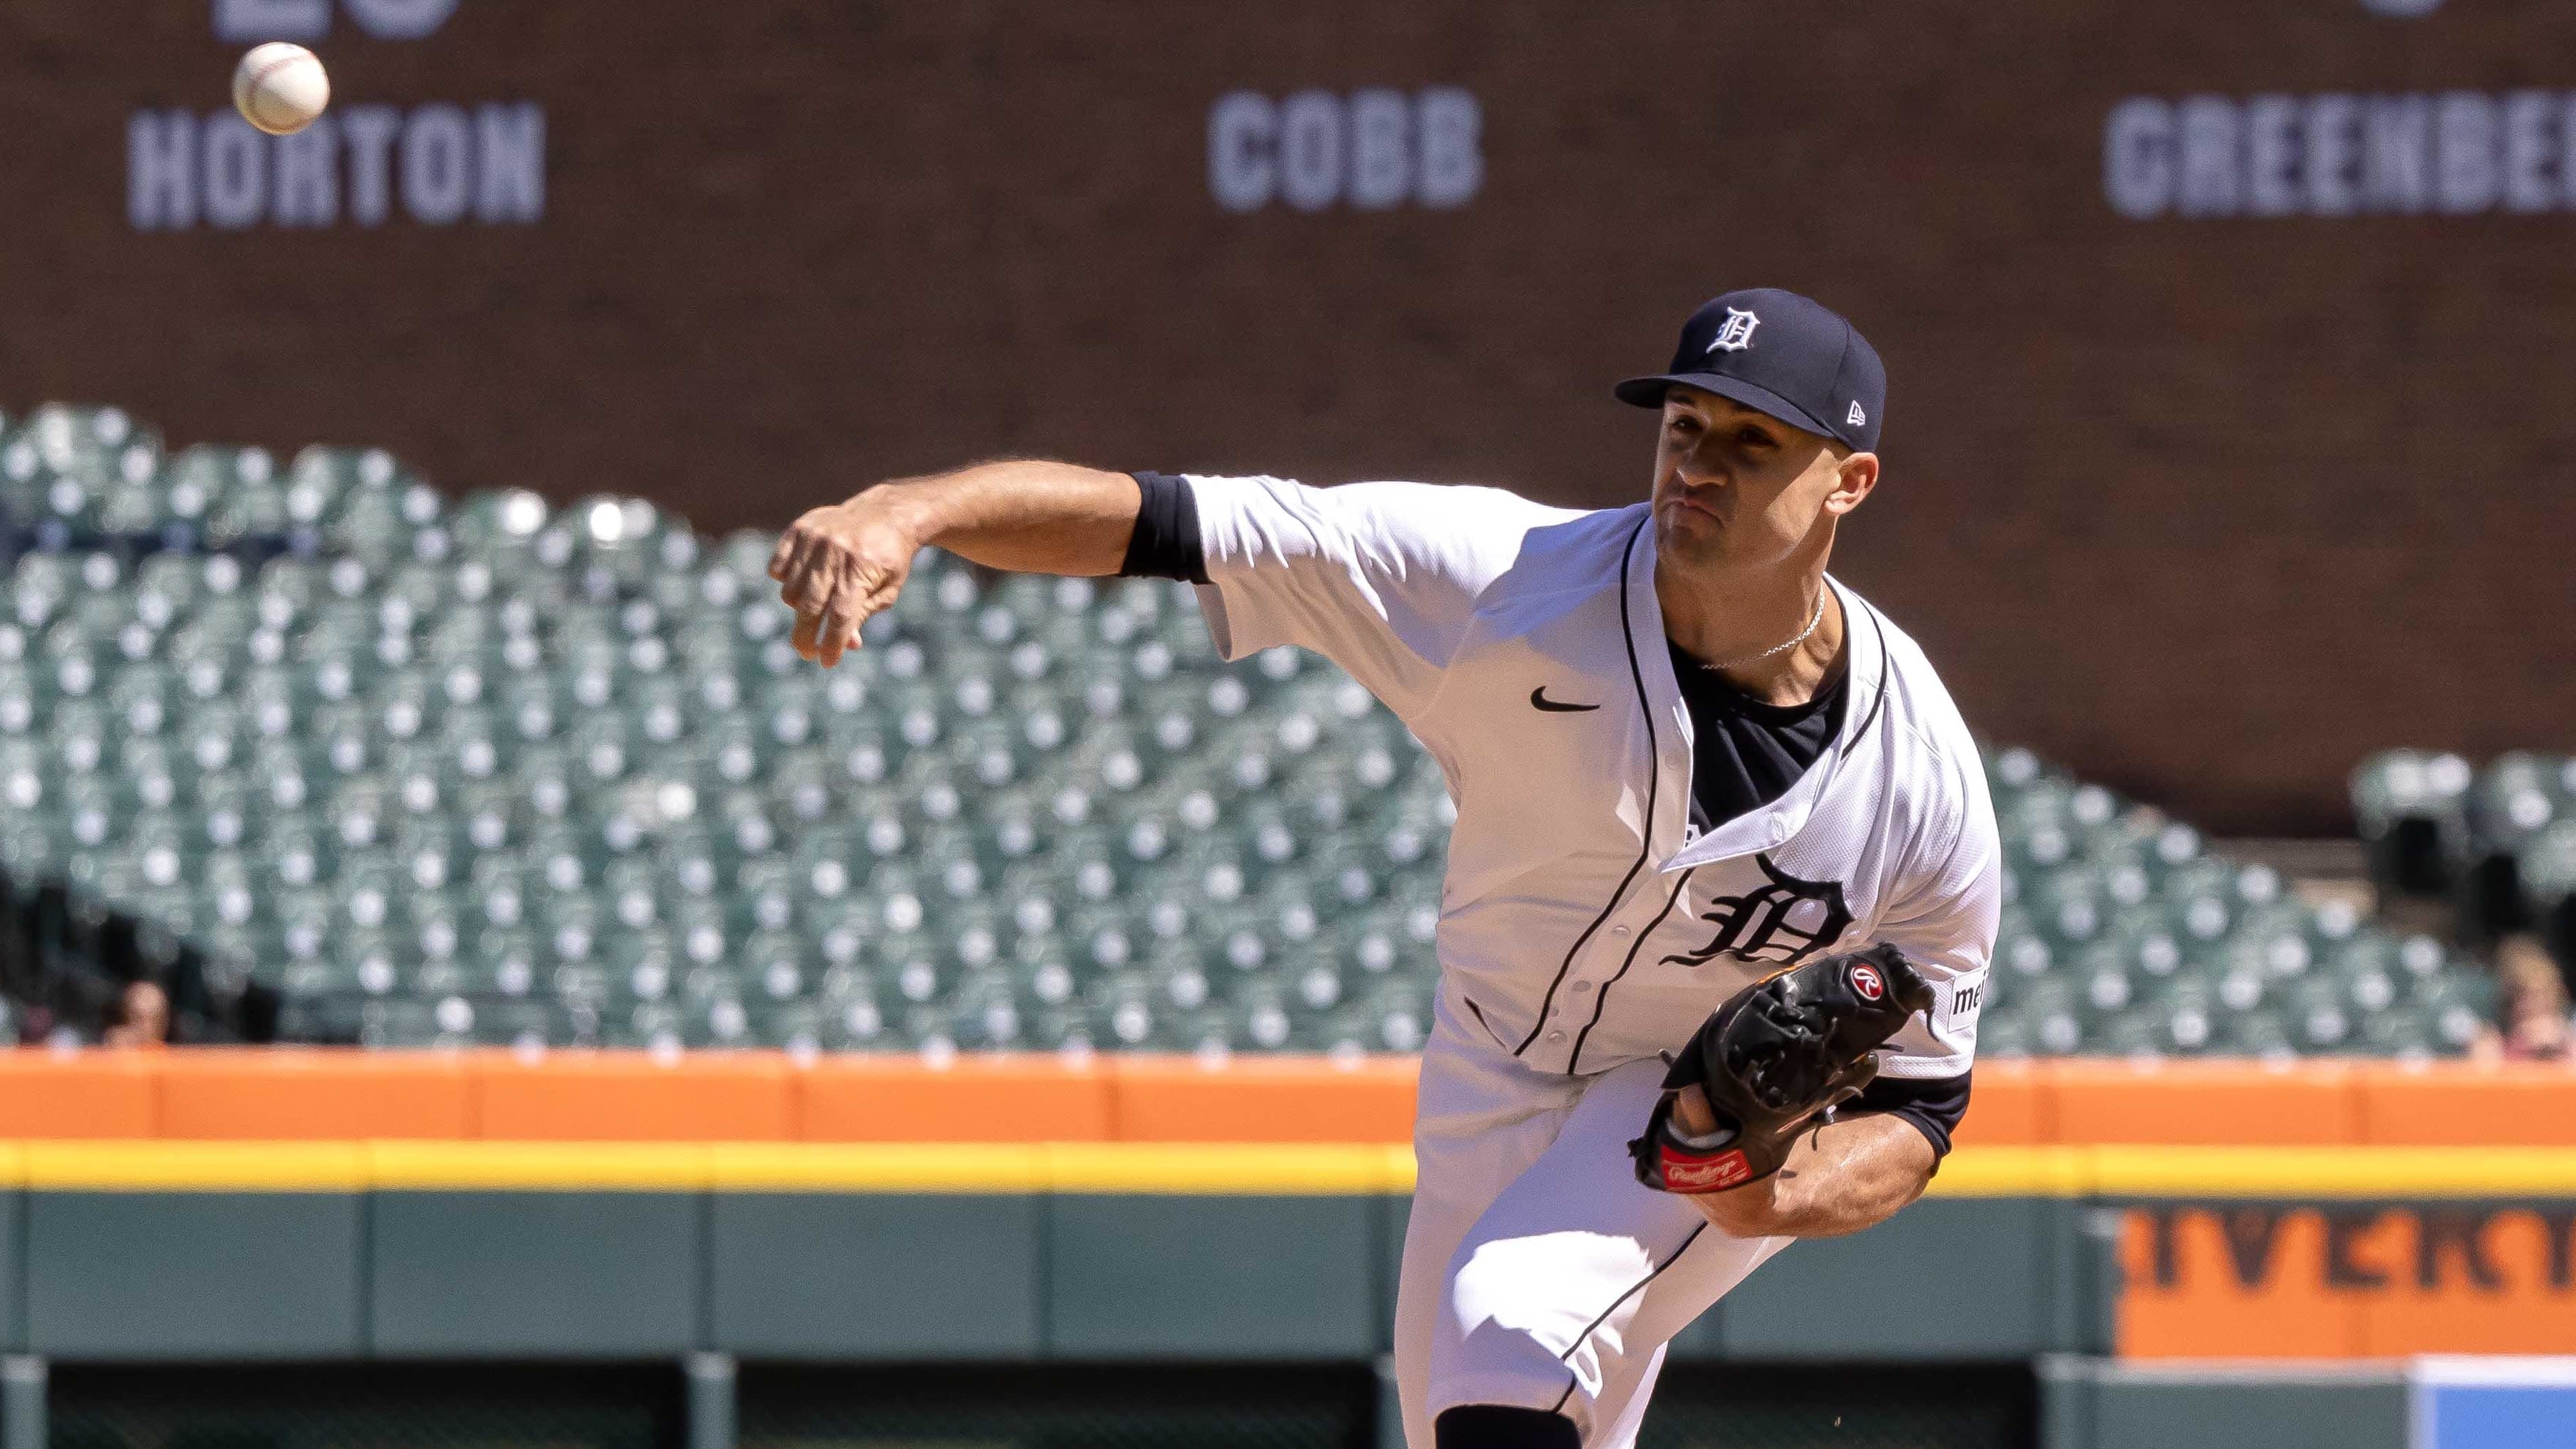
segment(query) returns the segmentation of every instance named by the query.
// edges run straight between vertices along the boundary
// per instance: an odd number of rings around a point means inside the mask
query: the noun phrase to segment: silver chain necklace
[[[1825,604],[1825,591],[1820,587],[1813,614],[1805,627],[1795,636],[1768,649],[1738,659],[1716,663],[1697,661],[1703,669],[1720,672],[1760,662],[1795,648],[1808,640],[1820,626]]]

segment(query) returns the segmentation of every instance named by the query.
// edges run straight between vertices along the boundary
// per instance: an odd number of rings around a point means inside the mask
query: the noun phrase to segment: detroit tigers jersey
[[[1527,1069],[1587,1075],[1681,1047],[1704,1016],[1742,986],[1823,952],[1884,941],[1902,948],[1936,986],[1938,1002],[1881,1053],[1882,1076],[1937,1079],[1967,1072],[2000,905],[2002,858],[1974,740],[1918,646],[1851,590],[1833,581],[1845,618],[1848,697],[1840,729],[1813,766],[1777,801],[1702,834],[1690,823],[1691,719],[1674,676],[1655,590],[1655,535],[1647,504],[1590,512],[1551,508],[1496,490],[1380,482],[1318,490],[1278,479],[1190,476],[1208,573],[1201,603],[1219,651],[1232,660],[1284,643],[1327,655],[1390,705],[1442,766],[1457,806],[1436,941],[1444,1009]]]

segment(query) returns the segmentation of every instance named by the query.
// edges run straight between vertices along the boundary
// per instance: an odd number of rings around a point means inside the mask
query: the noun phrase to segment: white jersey
[[[1690,1202],[1637,1184],[1624,1145],[1646,1122],[1671,1051],[1738,988],[1820,952],[1885,941],[1901,948],[1937,986],[1937,1005],[1881,1053],[1884,1076],[1939,1079],[1966,1072],[2000,904],[1998,836],[1973,741],[1917,646],[1842,585],[1848,674],[1840,731],[1798,781],[1775,802],[1699,836],[1691,826],[1692,718],[1675,679],[1656,594],[1654,534],[1646,505],[1591,513],[1552,509],[1494,490],[1383,483],[1317,490],[1278,480],[1191,477],[1208,577],[1201,601],[1219,650],[1234,659],[1277,644],[1303,644],[1337,661],[1400,715],[1442,765],[1457,805],[1437,940],[1443,983],[1422,1065],[1414,1147],[1418,1169],[1398,1283],[1394,1361],[1408,1444],[1434,1449],[1436,1415],[1455,1405],[1507,1405],[1568,1417],[1585,1449],[1631,1449],[1669,1338],[1789,1242],[1717,1232]]]
[[[1271,478],[1191,477],[1208,575],[1201,602],[1219,651],[1232,660],[1284,643],[1327,655],[1390,706],[1441,764],[1456,804],[1437,939],[1444,1009],[1531,1070],[1588,1075],[1681,1047],[1708,1013],[1743,986],[1819,953],[1884,942],[1900,947],[1936,986],[1938,1002],[1881,1053],[1882,1076],[1937,1079],[1967,1072],[2000,907],[2002,862],[1984,774],[1969,730],[1917,645],[1848,588],[1834,582],[1846,618],[1847,693],[1840,733],[1779,800],[1700,835],[1691,823],[1692,721],[1674,676],[1654,584],[1655,539],[1648,505],[1589,512],[1549,508],[1497,490],[1388,482],[1318,489]]]

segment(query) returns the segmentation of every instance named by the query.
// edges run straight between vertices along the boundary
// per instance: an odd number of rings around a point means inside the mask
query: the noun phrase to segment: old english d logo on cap
[[[1751,289],[1718,296],[1696,310],[1684,324],[1668,373],[1625,380],[1614,391],[1624,402],[1658,408],[1675,384],[1711,393],[1859,451],[1872,451],[1878,446],[1887,382],[1879,355],[1848,321],[1810,298],[1779,289]]]
[[[1707,351],[1743,351],[1751,346],[1753,333],[1760,323],[1759,315],[1752,311],[1728,307],[1728,316],[1708,345]]]

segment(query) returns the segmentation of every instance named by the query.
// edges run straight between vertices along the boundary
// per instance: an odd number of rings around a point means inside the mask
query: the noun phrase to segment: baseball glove
[[[1724,1191],[1778,1172],[1800,1128],[1820,1113],[1858,1094],[1877,1073],[1873,1051],[1936,1000],[1933,989],[1895,947],[1882,944],[1857,953],[1824,956],[1740,991],[1710,1016],[1671,1064],[1644,1135],[1628,1144],[1640,1182],[1659,1190],[1690,1194]],[[1709,1138],[1685,1138],[1671,1121],[1679,1090],[1699,1085],[1721,1122]]]

